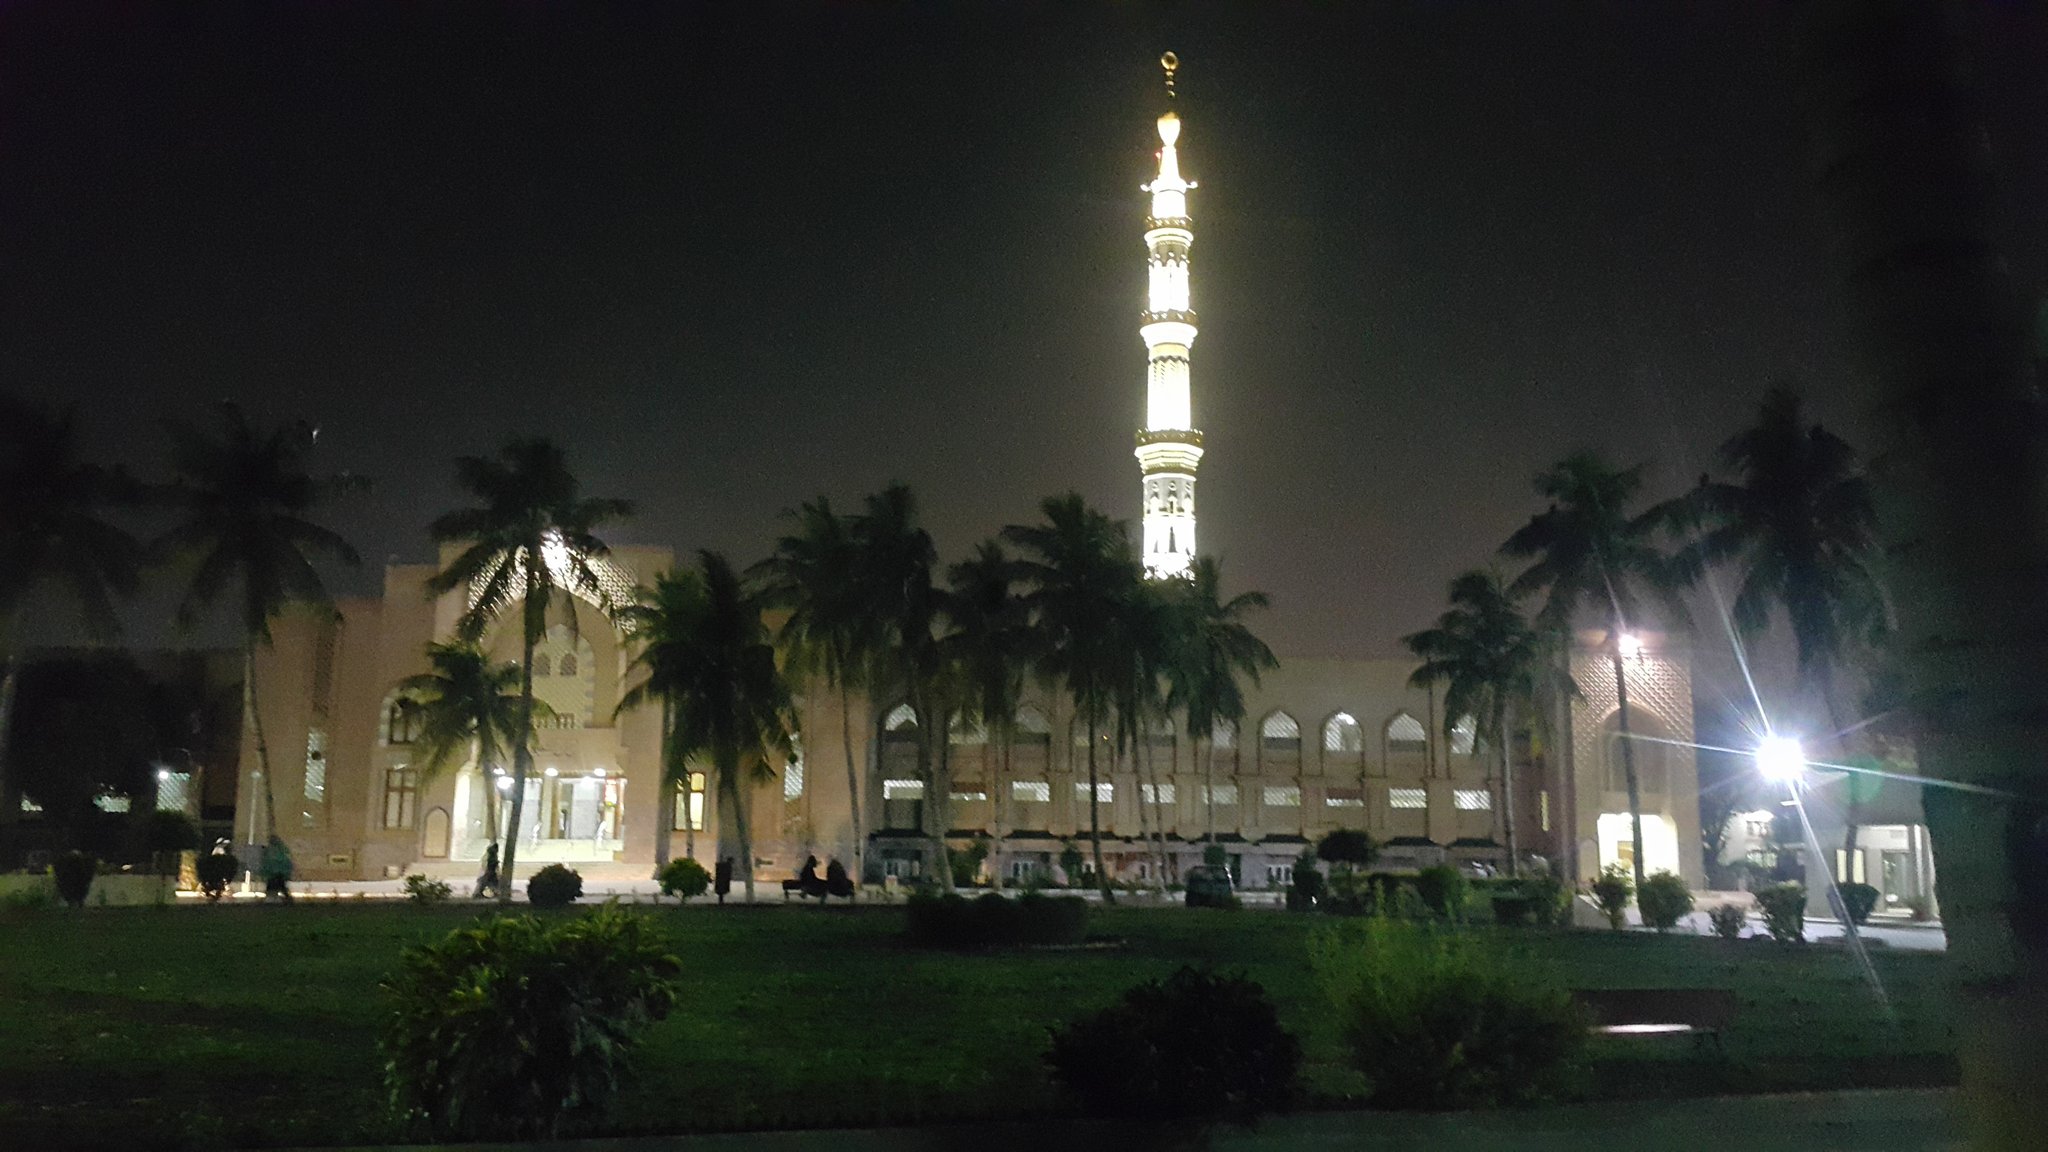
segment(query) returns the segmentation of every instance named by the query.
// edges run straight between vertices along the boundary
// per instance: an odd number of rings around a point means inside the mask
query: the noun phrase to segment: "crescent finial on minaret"
[[[1165,51],[1160,58],[1160,64],[1164,72],[1166,90],[1170,100],[1176,95],[1175,88],[1175,74],[1179,66],[1177,55],[1171,51]]]

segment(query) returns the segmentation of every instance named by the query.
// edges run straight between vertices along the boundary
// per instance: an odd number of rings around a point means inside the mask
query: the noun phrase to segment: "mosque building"
[[[1436,693],[1410,685],[1411,660],[1288,659],[1246,691],[1246,718],[1195,747],[1169,725],[1144,735],[1134,759],[1100,745],[1097,790],[1105,866],[1120,883],[1147,884],[1163,860],[1170,880],[1201,861],[1207,843],[1221,844],[1242,887],[1284,886],[1298,855],[1331,829],[1363,828],[1382,846],[1380,867],[1403,868],[1448,861],[1501,866],[1510,815],[1522,850],[1584,879],[1633,855],[1612,672],[1595,635],[1573,662],[1582,693],[1555,748],[1525,734],[1511,740],[1512,789],[1469,717],[1444,717]],[[237,791],[237,841],[260,839],[267,794],[304,879],[376,879],[408,874],[473,875],[513,785],[502,764],[466,763],[429,775],[418,756],[419,718],[402,681],[425,670],[428,644],[451,637],[466,603],[461,589],[430,599],[423,589],[435,566],[392,564],[381,596],[344,600],[336,613],[289,615],[259,658],[259,706],[277,777],[264,789],[254,748],[245,745]],[[761,882],[790,878],[809,855],[853,863],[856,846],[847,764],[860,781],[860,854],[869,881],[928,872],[932,815],[943,811],[954,847],[985,837],[988,874],[1017,882],[1056,876],[1069,846],[1089,855],[1088,733],[1062,695],[1031,695],[1006,740],[965,724],[950,732],[950,794],[935,808],[915,765],[916,717],[901,700],[852,696],[843,728],[839,693],[813,682],[798,687],[800,749],[770,765],[745,805]],[[619,548],[597,565],[603,586],[548,630],[534,657],[535,693],[546,705],[517,829],[519,866],[571,862],[592,889],[647,877],[659,847],[712,864],[736,814],[718,811],[700,771],[665,795],[660,781],[658,708],[619,709],[631,681],[632,641],[604,610],[676,562],[668,548]],[[1193,405],[1191,355],[1195,337],[1192,182],[1182,172],[1183,125],[1171,95],[1179,61],[1166,55],[1168,94],[1144,233],[1149,287],[1140,327],[1147,368],[1143,426],[1135,440],[1141,476],[1143,565],[1152,579],[1181,578],[1197,555],[1195,483],[1204,448]],[[1691,673],[1685,652],[1646,635],[1625,662],[1643,812],[1645,865],[1702,883]],[[483,638],[498,659],[518,657],[516,612]]]

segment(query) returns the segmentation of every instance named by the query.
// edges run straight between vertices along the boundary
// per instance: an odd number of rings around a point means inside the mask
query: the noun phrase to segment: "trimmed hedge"
[[[528,881],[527,890],[529,902],[535,907],[550,908],[567,906],[583,895],[582,881],[579,873],[556,862],[537,871]]]
[[[1080,897],[1051,897],[1034,891],[1013,899],[992,892],[970,900],[956,894],[938,895],[914,894],[907,904],[906,935],[919,946],[964,950],[1078,943],[1085,938],[1088,903]]]

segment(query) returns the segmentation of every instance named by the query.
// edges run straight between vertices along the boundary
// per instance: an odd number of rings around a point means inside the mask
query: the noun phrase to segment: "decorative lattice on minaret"
[[[1145,238],[1149,262],[1149,293],[1140,333],[1148,351],[1146,423],[1137,435],[1136,455],[1141,465],[1143,506],[1143,560],[1148,577],[1185,576],[1196,553],[1195,480],[1203,450],[1201,433],[1193,426],[1189,356],[1197,329],[1191,302],[1190,250],[1193,238],[1186,193],[1196,185],[1182,177],[1176,148],[1182,126],[1173,106],[1178,59],[1170,51],[1161,57],[1169,107],[1156,124],[1161,144],[1157,179],[1142,188],[1152,196]]]

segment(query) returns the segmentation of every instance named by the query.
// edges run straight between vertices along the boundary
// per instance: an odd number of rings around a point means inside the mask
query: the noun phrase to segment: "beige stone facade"
[[[1283,883],[1302,848],[1336,827],[1365,828],[1382,844],[1387,866],[1503,861],[1507,804],[1496,757],[1455,727],[1447,737],[1436,694],[1408,686],[1411,663],[1392,660],[1284,660],[1247,694],[1247,718],[1199,753],[1181,732],[1154,732],[1134,765],[1099,734],[1096,762],[1106,865],[1118,879],[1142,884],[1160,860],[1145,840],[1157,827],[1169,875],[1198,862],[1211,828],[1247,887]],[[460,595],[426,596],[427,565],[390,566],[383,596],[345,601],[334,619],[288,615],[259,664],[260,710],[274,765],[278,825],[306,879],[377,879],[420,868],[459,872],[483,853],[494,770],[474,763],[423,777],[397,685],[426,668],[426,645],[453,635]],[[658,720],[652,708],[614,714],[629,677],[631,643],[592,605],[578,601],[574,627],[560,621],[537,651],[535,691],[555,715],[540,731],[520,839],[521,862],[564,861],[621,878],[644,876],[661,835],[677,857],[690,845],[708,866],[717,854],[719,812],[701,796],[659,795]],[[761,879],[789,877],[809,854],[852,862],[845,731],[850,730],[862,796],[868,876],[917,874],[926,869],[924,829],[939,819],[917,776],[908,709],[854,695],[844,717],[839,693],[814,683],[799,693],[800,753],[758,784],[748,804]],[[948,744],[952,779],[943,822],[956,846],[989,837],[989,872],[1017,879],[1057,867],[1065,846],[1088,847],[1087,735],[1063,697],[1028,699],[1012,741],[958,727]],[[1585,697],[1573,708],[1573,771],[1526,738],[1517,741],[1513,807],[1521,850],[1592,874],[1628,851],[1611,833],[1628,808],[1615,789],[1612,683],[1597,658],[1576,666]],[[1699,878],[1696,780],[1689,747],[1641,743],[1648,864]],[[1639,734],[1680,742],[1692,739],[1691,678],[1680,654],[1650,650],[1631,667],[1631,701]],[[249,842],[261,828],[262,789],[253,743],[244,744],[235,838]],[[645,583],[674,560],[668,549],[625,548],[612,555],[619,579]],[[500,625],[485,640],[499,658],[517,658],[517,634]]]

